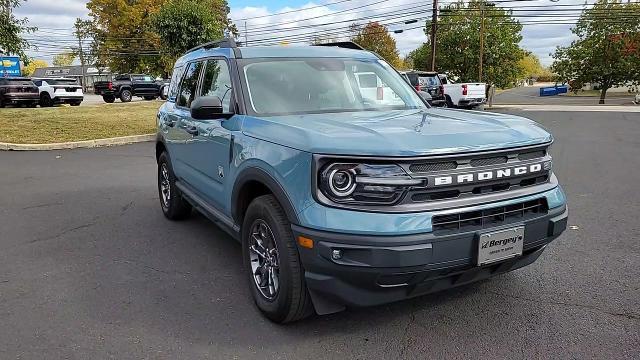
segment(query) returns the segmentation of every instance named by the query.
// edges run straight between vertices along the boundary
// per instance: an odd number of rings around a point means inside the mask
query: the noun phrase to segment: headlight
[[[414,186],[423,185],[425,180],[412,178],[399,166],[395,164],[369,164],[347,163],[329,163],[321,168],[318,181],[318,187],[321,193],[330,200],[337,203],[366,205],[371,204],[391,205],[399,201],[407,190]]]

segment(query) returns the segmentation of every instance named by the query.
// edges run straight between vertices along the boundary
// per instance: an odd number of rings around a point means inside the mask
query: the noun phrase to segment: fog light
[[[334,249],[332,252],[332,259],[337,260],[341,259],[342,257],[342,251],[340,250]]]

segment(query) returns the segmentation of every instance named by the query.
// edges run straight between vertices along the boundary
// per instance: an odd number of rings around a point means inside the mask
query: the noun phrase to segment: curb
[[[83,148],[92,148],[106,146],[124,145],[127,144],[151,141],[156,140],[156,134],[146,134],[144,135],[138,135],[118,137],[111,138],[90,140],[71,142],[40,144],[26,144],[4,143],[0,142],[0,150],[33,151],[54,150]]]

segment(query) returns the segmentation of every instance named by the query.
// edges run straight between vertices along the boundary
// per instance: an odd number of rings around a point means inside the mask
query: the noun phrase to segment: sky
[[[311,34],[320,34],[324,32],[338,37],[346,35],[346,27],[357,19],[365,18],[362,23],[378,19],[387,24],[390,30],[405,30],[400,34],[392,34],[396,41],[399,52],[403,56],[427,40],[422,28],[425,20],[431,16],[431,0],[421,1],[407,0],[228,0],[231,11],[230,15],[241,32],[240,40],[244,40],[245,21],[249,45],[262,44],[276,44],[282,40],[283,34],[292,35],[299,40],[308,40]],[[523,26],[521,47],[536,54],[544,65],[550,65],[552,61],[551,54],[557,46],[567,46],[573,38],[569,23],[574,22],[579,14],[578,8],[585,4],[585,0],[526,0],[522,1],[510,0],[494,0],[504,7],[513,8],[518,15],[523,16],[534,14],[538,17],[520,17],[523,23],[536,23]],[[14,13],[19,17],[27,17],[30,24],[39,28],[38,32],[27,36],[36,43],[41,45],[39,51],[31,51],[30,56],[50,61],[57,49],[73,46],[72,27],[76,18],[87,18],[86,0],[27,0]],[[404,24],[406,20],[418,20],[418,23]],[[545,14],[554,14],[548,17],[540,17],[542,9]],[[440,4],[447,4],[453,0],[440,0]],[[321,26],[321,24],[340,22],[331,26]],[[566,10],[553,13],[553,8]],[[586,0],[592,4],[593,0]]]

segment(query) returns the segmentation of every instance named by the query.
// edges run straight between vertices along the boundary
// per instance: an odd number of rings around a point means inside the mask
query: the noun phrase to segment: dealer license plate
[[[496,262],[522,255],[524,238],[524,226],[492,232],[481,234],[479,238],[478,249],[478,266]]]

